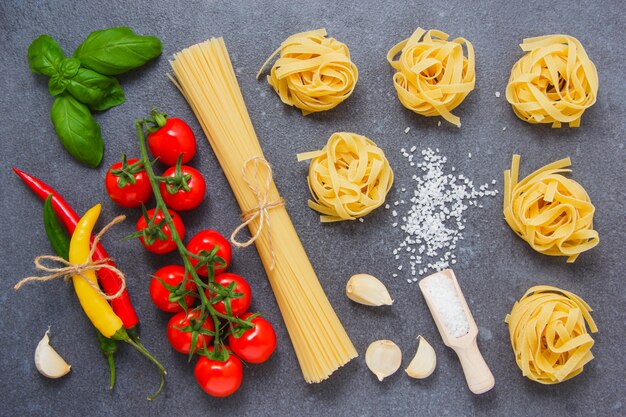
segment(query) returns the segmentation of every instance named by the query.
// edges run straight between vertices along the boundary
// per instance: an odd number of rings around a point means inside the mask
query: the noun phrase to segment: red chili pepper
[[[79,220],[79,216],[60,194],[44,182],[14,167],[14,171],[40,199],[45,200],[48,195],[52,194],[52,206],[55,212],[64,225],[68,232],[72,234]],[[119,297],[111,300],[111,305],[115,313],[119,316],[128,332],[135,339],[138,335],[138,325],[139,321],[128,293],[125,289]],[[98,280],[104,291],[108,294],[115,294],[121,286],[121,281],[117,275],[108,269],[101,269],[97,271]],[[94,262],[101,259],[110,258],[102,245],[99,242],[93,256]],[[115,266],[113,262],[109,260],[109,264]]]

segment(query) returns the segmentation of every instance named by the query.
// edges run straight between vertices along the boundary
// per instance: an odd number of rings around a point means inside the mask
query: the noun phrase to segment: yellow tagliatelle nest
[[[352,94],[358,79],[358,71],[356,65],[351,61],[348,47],[343,43],[328,37],[325,28],[293,35],[286,39],[276,51],[266,61],[257,75],[257,79],[267,64],[280,52],[280,57],[274,64],[268,77],[268,81],[285,104],[299,108],[305,116],[310,113],[325,111],[335,107],[346,99]]]
[[[569,123],[569,127],[579,127],[582,113],[596,102],[598,87],[598,75],[594,64],[588,57],[582,45],[576,38],[565,35],[550,35],[525,39],[520,46],[527,53],[513,66],[506,92],[506,98],[519,118],[530,123],[552,123],[552,128],[561,127],[561,123]]]
[[[297,156],[299,161],[312,159],[309,170],[308,183],[313,200],[308,201],[308,206],[321,214],[320,218],[321,222],[331,222],[345,220],[353,220],[364,216],[383,204],[386,196],[392,185],[394,176],[391,168],[382,150],[371,140],[355,133],[337,132],[330,137],[326,146],[318,151],[302,153]]]
[[[474,88],[475,82],[475,62],[473,46],[470,42],[463,38],[457,38],[448,42],[449,34],[436,30],[427,31],[419,27],[410,38],[399,43],[390,49],[387,55],[387,59],[393,68],[397,70],[393,78],[394,86],[401,102],[407,109],[424,116],[441,116],[450,123],[460,127],[460,118],[452,114],[452,110],[457,107]],[[463,44],[467,50],[467,56],[464,55]],[[394,60],[399,53],[399,58]]]
[[[560,173],[570,172],[571,159],[567,158],[549,164],[539,169],[518,182],[520,155],[513,155],[511,170],[504,171],[504,216],[510,227],[536,251],[551,256],[568,256],[567,262],[574,262],[579,254],[596,246],[599,242],[598,232],[593,229],[593,217],[595,209],[583,187],[575,181],[565,177]]]
[[[504,320],[508,323],[511,342],[517,363],[523,375],[534,381],[544,384],[555,384],[571,378],[582,372],[584,365],[593,359],[591,351],[594,341],[588,332],[585,323],[589,326],[591,332],[596,333],[598,329],[590,314],[591,309],[587,303],[575,294],[550,286],[536,286],[529,289],[521,299],[515,303],[510,313]]]

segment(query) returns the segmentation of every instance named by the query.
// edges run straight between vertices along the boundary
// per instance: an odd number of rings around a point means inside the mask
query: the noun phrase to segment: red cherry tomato
[[[161,268],[155,272],[150,284],[150,296],[155,305],[161,310],[172,313],[182,311],[183,307],[176,301],[170,301],[169,297],[172,293],[156,278],[159,278],[168,285],[176,287],[184,280],[185,268],[179,265],[168,265]],[[191,291],[195,291],[196,286],[189,276],[184,288]],[[194,302],[194,296],[185,296],[184,301],[189,308]]]
[[[168,322],[166,331],[168,339],[173,348],[177,351],[184,354],[189,354],[191,349],[192,339],[192,332],[180,330],[191,325],[191,320],[198,320],[201,314],[199,310],[193,310],[187,314],[183,311],[176,313]],[[214,337],[198,333],[197,342],[194,351],[204,347],[208,347]],[[210,331],[214,331],[214,326],[210,317],[202,324],[202,328]]]
[[[231,334],[228,337],[228,342],[232,351],[244,361],[256,364],[264,362],[269,358],[274,351],[276,346],[276,335],[272,326],[268,321],[261,317],[256,317],[252,319],[253,328],[247,330],[238,338]],[[247,313],[240,318],[245,319],[249,317],[252,313]]]
[[[232,315],[239,316],[247,311],[250,306],[252,297],[251,293],[251,289],[247,281],[240,276],[232,273],[221,273],[215,277],[214,281],[224,287],[226,287],[233,282],[237,283],[233,292],[243,294],[243,297],[239,298],[231,298],[230,302]],[[220,301],[212,305],[216,310],[222,314],[226,314],[226,309],[224,301]],[[209,291],[205,289],[205,291],[209,297]]]
[[[184,165],[180,167],[182,175],[191,175],[190,179],[186,181],[190,191],[186,191],[180,187],[176,192],[170,193],[168,184],[160,182],[160,192],[167,206],[179,211],[191,210],[199,206],[205,197],[206,189],[206,183],[201,173],[197,170],[189,166]],[[170,177],[175,178],[177,175],[176,167],[171,167],[164,172],[163,177]]]
[[[182,162],[187,163],[195,156],[196,150],[196,140],[193,132],[186,122],[177,118],[167,118],[164,125],[154,132],[148,133],[148,146],[152,154],[161,162],[166,165],[171,166],[175,165],[180,154],[183,154]]]
[[[243,375],[243,370],[241,360],[236,356],[231,353],[226,361],[220,361],[202,356],[199,359],[195,367],[194,374],[197,381],[201,388],[208,394],[215,397],[226,397],[236,392],[242,383]],[[208,349],[213,352],[213,346]]]
[[[105,177],[105,187],[110,198],[117,204],[123,207],[128,208],[138,207],[148,202],[152,194],[152,188],[147,174],[141,165],[133,165],[138,162],[138,159],[131,159],[124,163],[125,161],[115,163],[108,170]]]
[[[142,244],[147,250],[157,254],[162,254],[170,252],[176,248],[176,244],[171,237],[171,232],[168,225],[166,223],[162,229],[168,239],[164,240],[159,239],[155,234],[153,242],[145,242],[143,236],[139,237]],[[174,210],[168,210],[173,221],[176,230],[181,239],[183,239],[185,234],[185,228],[181,218]],[[143,215],[136,223],[136,230],[140,231],[148,228],[148,223]],[[163,220],[163,213],[159,210],[154,221],[155,225]],[[154,218],[156,209],[152,209],[148,211],[148,216],[150,219]]]
[[[215,247],[219,247],[215,255],[224,259],[225,265],[218,266],[220,261],[214,261],[216,275],[227,269],[231,262],[232,256],[232,249],[229,242],[219,232],[212,230],[203,230],[195,235],[189,242],[186,247],[189,252],[193,254],[199,254],[202,250],[210,253]],[[204,265],[197,269],[197,274],[204,276],[208,276],[208,271],[206,265]],[[194,267],[199,263],[199,260],[192,257],[189,259]]]

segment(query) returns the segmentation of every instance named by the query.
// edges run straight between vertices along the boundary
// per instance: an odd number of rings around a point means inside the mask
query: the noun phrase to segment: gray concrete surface
[[[352,3],[340,1],[163,1],[4,1],[0,3],[0,92],[0,134],[2,148],[0,212],[3,236],[0,240],[0,368],[1,416],[245,415],[249,416],[374,415],[613,416],[626,414],[624,280],[624,141],[626,108],[624,104],[624,3],[620,1],[573,2],[511,1],[361,1]],[[190,363],[170,348],[163,333],[168,316],[155,310],[148,297],[148,276],[159,267],[176,260],[175,256],[156,257],[145,252],[138,243],[119,240],[131,231],[138,211],[119,209],[106,196],[102,182],[107,168],[123,153],[138,154],[132,121],[156,105],[188,121],[198,134],[199,152],[193,163],[210,179],[208,198],[196,212],[183,214],[190,235],[206,227],[229,233],[238,223],[238,208],[218,164],[186,102],[167,79],[168,57],[187,46],[220,34],[226,41],[252,118],[294,222],[329,297],[361,355],[320,385],[305,385],[274,298],[255,249],[236,250],[233,270],[250,279],[254,292],[254,308],[264,313],[276,328],[280,346],[268,364],[247,367],[241,391],[227,399],[209,398],[197,387]],[[481,331],[479,345],[496,378],[495,390],[477,397],[467,390],[457,358],[441,341],[417,286],[392,277],[396,264],[390,253],[402,236],[389,211],[379,210],[360,222],[320,225],[316,213],[307,208],[306,163],[297,163],[295,153],[320,148],[334,130],[355,131],[376,141],[386,152],[398,178],[389,198],[395,201],[414,173],[399,153],[400,147],[438,147],[462,173],[479,183],[501,179],[513,152],[521,152],[523,173],[557,159],[572,156],[575,179],[585,186],[597,208],[595,223],[602,243],[573,264],[534,253],[501,219],[501,197],[483,201],[484,208],[467,211],[466,238],[458,248],[457,274]],[[125,212],[131,219],[105,237],[106,247],[129,277],[128,286],[140,316],[143,341],[168,368],[167,385],[161,397],[151,403],[145,399],[157,386],[157,370],[126,345],[118,355],[118,383],[113,393],[107,390],[108,371],[92,331],[70,287],[59,282],[28,286],[17,294],[11,288],[18,279],[34,273],[32,258],[51,251],[42,228],[42,206],[10,170],[12,164],[56,186],[80,213],[96,202],[104,203],[103,220]],[[104,162],[98,170],[81,167],[61,148],[49,119],[50,98],[43,78],[28,72],[26,53],[29,43],[42,32],[54,36],[69,55],[90,31],[117,25],[131,25],[138,33],[158,35],[165,45],[163,57],[144,68],[120,77],[128,102],[97,116],[106,142]],[[579,377],[557,386],[542,386],[523,378],[514,361],[504,317],[526,289],[535,284],[549,284],[573,291],[589,301],[600,329],[593,352],[596,357]],[[580,129],[529,125],[517,119],[503,96],[511,65],[522,55],[518,45],[525,37],[562,32],[578,37],[597,66],[600,79],[599,101],[585,113]],[[392,70],[384,58],[389,47],[410,35],[418,25],[465,37],[474,43],[477,59],[477,86],[456,112],[464,122],[461,130],[414,114],[401,107],[391,83]],[[253,78],[261,64],[283,39],[294,32],[326,26],[330,34],[348,45],[361,74],[354,96],[333,111],[306,117],[282,104],[266,83]],[[394,339],[403,350],[405,367],[414,353],[418,333],[428,337],[438,354],[439,364],[433,376],[423,381],[410,380],[402,371],[380,383],[367,369],[362,356],[368,344],[379,338]],[[396,301],[392,308],[372,309],[353,304],[343,295],[346,279],[356,272],[368,272],[383,279]],[[60,380],[46,380],[37,373],[32,360],[36,343],[50,324],[53,345],[73,366],[71,374]]]

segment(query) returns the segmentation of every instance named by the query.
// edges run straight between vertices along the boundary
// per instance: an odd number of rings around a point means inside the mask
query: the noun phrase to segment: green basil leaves
[[[163,46],[160,40],[153,36],[141,36],[136,34],[128,27],[117,27],[108,29],[92,32],[72,55],[85,67],[106,75],[117,75],[139,67],[156,58],[162,53]]]
[[[51,118],[60,141],[70,154],[82,163],[91,167],[96,167],[100,164],[103,154],[103,142],[99,126],[90,111],[104,111],[121,104],[125,102],[125,95],[118,80],[113,76],[136,68],[158,57],[163,49],[161,41],[153,36],[141,36],[136,34],[129,27],[115,27],[108,29],[92,32],[79,47],[70,58],[66,58],[59,44],[51,37],[44,34],[35,39],[28,48],[28,63],[32,72],[49,77],[48,88],[50,94],[56,97],[51,110]]]
[[[52,76],[58,74],[61,64],[65,57],[59,44],[51,37],[44,34],[35,39],[28,48],[28,60],[29,66],[32,72],[43,75]]]
[[[85,68],[80,68],[75,76],[68,83],[67,90],[70,94],[83,103],[89,106],[90,109],[96,111],[103,111],[123,103],[125,99],[124,93],[117,79],[113,77],[106,76]]]
[[[64,93],[56,97],[51,110],[51,119],[54,125],[56,133],[61,142],[66,149],[72,156],[85,165],[92,167],[97,167],[102,160],[104,145],[99,125],[93,117],[87,106],[68,94]]]

